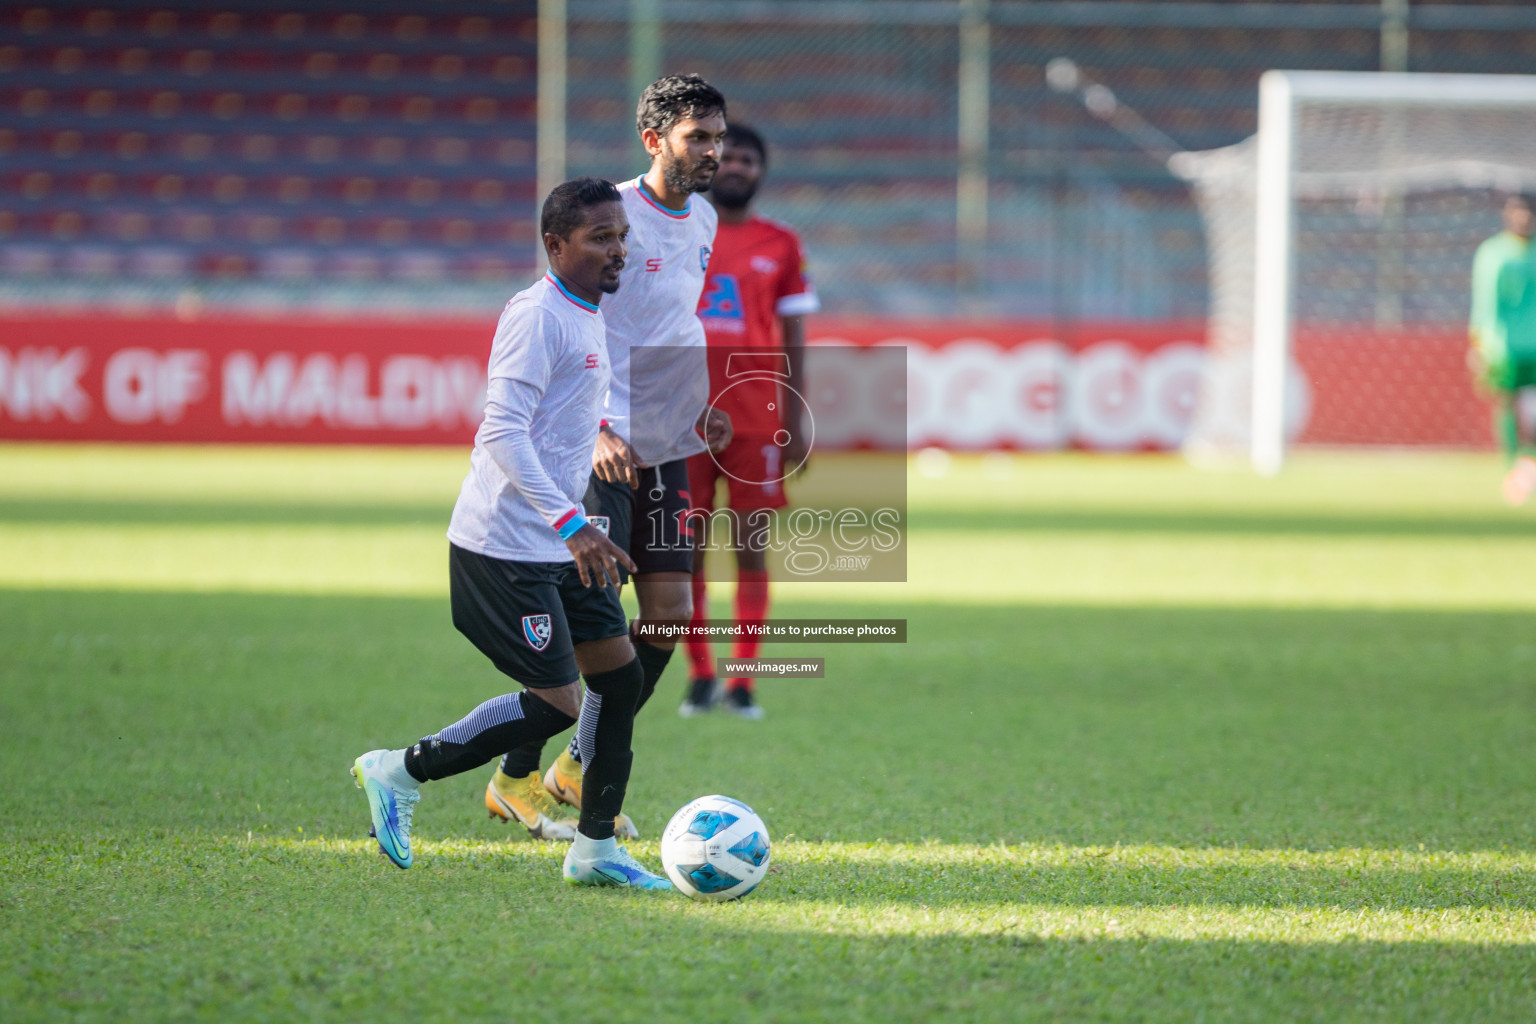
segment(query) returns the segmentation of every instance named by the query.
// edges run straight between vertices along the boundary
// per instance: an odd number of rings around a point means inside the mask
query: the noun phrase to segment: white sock
[[[391,786],[396,789],[411,790],[418,789],[420,784],[407,770],[405,766],[405,749],[386,751],[381,758],[381,767]]]
[[[607,857],[616,854],[618,846],[616,837],[609,837],[605,839],[594,839],[586,836],[578,831],[573,842],[574,851],[579,858],[586,859],[594,859],[600,857]]]

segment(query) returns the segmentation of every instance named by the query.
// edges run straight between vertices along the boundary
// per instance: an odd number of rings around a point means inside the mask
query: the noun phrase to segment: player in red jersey
[[[749,513],[786,507],[783,480],[804,467],[809,453],[801,429],[803,405],[781,382],[803,393],[804,316],[819,310],[819,302],[806,271],[799,238],[789,227],[753,213],[751,205],[767,165],[765,142],[757,132],[734,123],[727,128],[719,167],[709,192],[720,220],[698,313],[707,335],[712,403],[730,415],[735,437],[722,453],[703,453],[688,460],[690,490],[697,508],[712,510],[718,481],[726,480],[729,507],[744,524]],[[768,609],[768,580],[763,546],[739,531],[730,540],[737,560],[736,619],[748,622],[763,621]],[[687,717],[710,709],[717,693],[712,646],[709,641],[689,639],[690,688],[680,712]],[[744,717],[761,718],[750,677],[727,679],[726,707]],[[693,622],[707,618],[702,551],[693,574]],[[760,642],[743,638],[734,643],[734,658],[756,658]]]

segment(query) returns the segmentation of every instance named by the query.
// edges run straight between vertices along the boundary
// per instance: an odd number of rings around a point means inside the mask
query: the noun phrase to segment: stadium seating
[[[0,23],[0,285],[114,279],[405,284],[489,280],[503,268],[515,278],[533,269],[535,5],[531,0],[314,0],[302,6],[243,0],[211,5],[184,0],[58,0],[6,9]],[[1070,317],[1083,310],[1126,319],[1200,318],[1206,295],[1203,236],[1186,187],[1114,128],[1045,86],[1047,61],[1067,56],[1185,149],[1231,145],[1254,131],[1257,76],[1267,67],[1376,69],[1380,50],[1369,4],[1340,4],[1339,27],[1246,28],[1212,24],[1082,24],[1037,17],[1050,4],[997,4],[992,36],[990,155],[992,227],[986,276],[971,308],[996,315]],[[684,23],[663,27],[665,70],[700,70],[729,93],[732,116],[763,127],[779,157],[764,208],[803,230],[830,307],[841,312],[953,314],[960,280],[955,228],[957,36],[953,24]],[[569,171],[621,178],[644,166],[633,135],[625,3],[571,8]],[[1411,66],[1434,71],[1527,72],[1536,53],[1531,33],[1426,27],[1413,30]],[[1034,23],[1009,18],[1013,7],[1033,11]],[[1063,5],[1080,22],[1092,5]],[[1112,5],[1115,18],[1137,5]]]
[[[293,10],[267,4],[57,3],[13,9],[0,29],[0,153],[7,167],[0,207],[0,273],[8,277],[191,277],[365,280],[413,279],[532,263],[534,34],[529,3],[371,4],[312,1]]]

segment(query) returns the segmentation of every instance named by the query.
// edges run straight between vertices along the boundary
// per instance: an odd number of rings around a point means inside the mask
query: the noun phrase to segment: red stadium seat
[[[53,214],[50,221],[50,232],[55,239],[65,241],[72,240],[80,236],[85,225],[83,215],[77,211],[69,210]]]
[[[116,61],[116,66],[119,73],[123,75],[136,75],[144,72],[151,66],[151,56],[149,51],[141,47],[130,47],[119,54]]]
[[[207,100],[207,111],[219,120],[233,120],[240,117],[246,107],[246,98],[239,92],[221,92],[209,96]]]
[[[363,236],[376,244],[391,246],[403,245],[411,241],[413,233],[411,222],[405,218],[390,216],[370,220],[362,226]]]
[[[276,198],[281,202],[293,204],[305,202],[310,198],[313,190],[312,182],[308,178],[297,175],[290,175],[278,180],[276,188]]]
[[[209,18],[207,28],[208,34],[216,39],[229,39],[238,35],[242,25],[242,16],[235,12],[224,11],[212,14]]]
[[[54,73],[64,75],[72,74],[81,70],[85,63],[85,52],[78,47],[68,46],[55,51],[51,62]]]
[[[18,109],[24,116],[37,117],[47,112],[52,103],[52,97],[48,90],[34,87],[25,89],[19,98]]]
[[[177,30],[179,22],[179,16],[177,12],[169,10],[153,10],[146,15],[145,22],[145,30],[153,37],[166,37],[171,35]]]
[[[490,37],[492,25],[490,19],[480,16],[463,17],[459,22],[456,29],[458,40],[467,43],[480,43]]]
[[[372,202],[376,196],[378,189],[374,179],[364,176],[356,176],[346,179],[341,185],[340,190],[343,200],[350,205],[356,206],[365,205]]]
[[[254,269],[252,257],[239,253],[210,253],[198,258],[198,270],[205,276],[224,278],[242,278],[251,275]]]
[[[294,121],[303,119],[307,115],[309,103],[308,96],[302,93],[294,92],[287,92],[274,97],[271,104],[271,113],[282,121]]]
[[[272,136],[261,132],[243,137],[240,143],[240,155],[246,162],[266,162],[275,158],[278,153],[277,140]]]
[[[277,39],[290,40],[297,39],[303,36],[306,26],[306,16],[301,13],[290,12],[277,15],[272,21],[272,33]]]
[[[317,244],[326,245],[336,245],[348,240],[348,229],[346,219],[333,215],[321,215],[313,217],[306,218],[301,227],[304,237]]]
[[[430,146],[431,159],[437,164],[447,166],[454,166],[462,164],[469,158],[471,148],[469,141],[461,138],[448,137],[433,139]]]
[[[399,57],[391,53],[377,53],[368,58],[366,66],[366,72],[370,78],[381,81],[391,79],[400,73],[402,62]]]
[[[103,36],[109,34],[116,26],[117,22],[116,13],[108,9],[95,9],[87,12],[82,19],[82,27],[87,34],[94,36]]]
[[[176,203],[186,192],[187,180],[176,173],[165,173],[155,179],[151,187],[151,195],[161,203]]]
[[[224,174],[217,177],[212,183],[212,197],[218,202],[224,204],[231,204],[240,202],[246,198],[248,190],[248,183],[244,177],[232,174]]]
[[[495,121],[498,113],[498,104],[495,98],[484,96],[477,96],[465,100],[461,105],[461,116],[470,123],[481,125],[489,124]]]
[[[99,202],[108,200],[113,198],[117,191],[118,180],[116,175],[108,172],[97,172],[85,177],[82,190],[88,199]]]
[[[419,124],[428,122],[432,119],[436,111],[437,105],[435,100],[428,96],[416,95],[403,98],[399,105],[399,117],[407,122]]]
[[[268,245],[281,241],[285,233],[285,223],[282,218],[264,213],[246,213],[237,217],[230,231],[231,237],[245,240],[256,245]]]
[[[404,15],[395,20],[393,28],[393,34],[396,39],[405,42],[418,42],[426,36],[429,26],[428,19],[419,15]]]
[[[452,246],[464,246],[472,244],[476,241],[476,223],[468,218],[452,218],[440,222],[437,227],[437,239],[440,243]]]
[[[367,20],[363,15],[355,13],[348,13],[337,16],[333,23],[333,33],[337,38],[350,41],[361,38],[368,30]]]
[[[24,173],[20,176],[19,190],[23,198],[30,201],[37,201],[47,197],[53,189],[54,179],[52,175],[46,171],[36,170]]]
[[[368,117],[371,110],[371,100],[367,95],[353,94],[338,98],[335,105],[335,115],[337,119],[346,122],[355,122],[364,120]]]
[[[50,149],[55,159],[69,159],[79,155],[84,147],[84,137],[81,132],[71,129],[67,129],[53,134],[50,143]]]

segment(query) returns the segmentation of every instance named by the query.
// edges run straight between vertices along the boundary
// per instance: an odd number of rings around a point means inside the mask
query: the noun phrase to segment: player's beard
[[[758,181],[739,187],[735,184],[742,180],[733,176],[723,177],[717,176],[710,188],[711,201],[718,207],[733,210],[743,209],[753,200],[758,187]]]
[[[662,168],[663,176],[669,189],[676,193],[685,194],[706,191],[710,186],[712,179],[701,184],[695,177],[695,172],[706,163],[718,169],[718,163],[714,161],[689,162],[685,152],[681,155],[673,151],[669,147],[664,149]]]
[[[600,278],[599,291],[605,294],[615,294],[619,289],[621,281],[617,276],[611,281],[605,278]],[[620,263],[615,266],[611,264],[606,269],[614,269],[621,272],[624,264]]]

